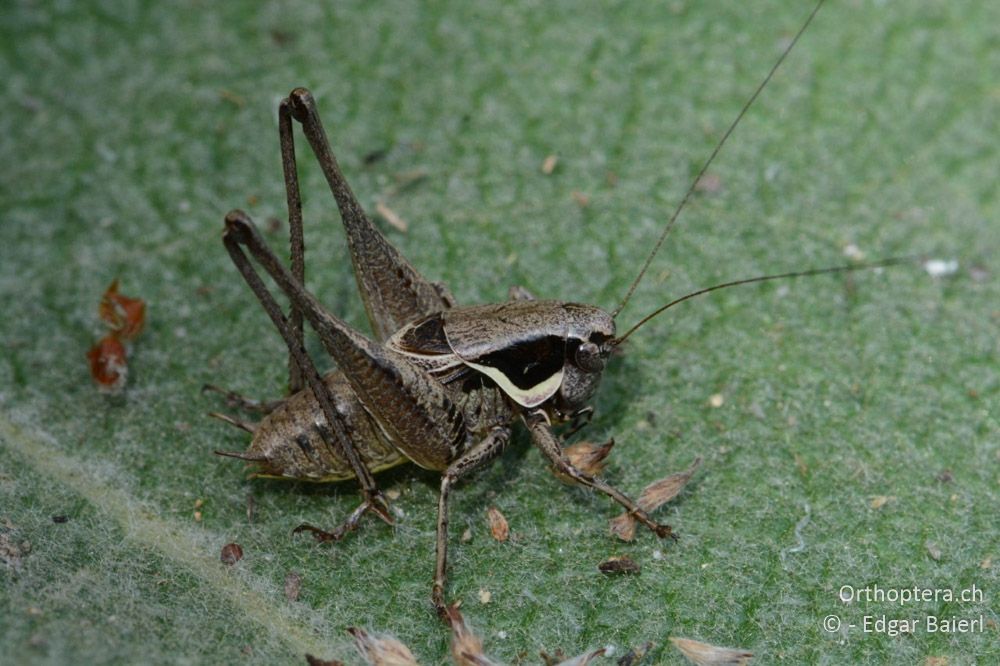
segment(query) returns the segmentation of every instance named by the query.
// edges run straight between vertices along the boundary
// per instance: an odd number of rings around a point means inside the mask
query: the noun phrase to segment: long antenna
[[[870,269],[887,267],[900,264],[922,261],[922,257],[908,256],[887,259],[875,262],[813,269],[735,280],[700,289],[678,298],[657,309],[643,318],[623,335],[613,340],[615,345],[621,344],[639,328],[652,319],[671,307],[694,297],[725,288],[753,283],[789,278],[794,278],[841,272],[849,272]]]
[[[622,301],[612,313],[614,319],[624,309],[674,225],[679,215],[687,204],[698,184],[734,130],[796,44],[808,27],[826,0],[819,0],[810,14],[797,33],[774,64],[768,74],[758,86],[752,95],[745,103],[735,119],[728,128],[689,186],[682,199],[673,212],[658,239],[653,249],[645,261],[638,275],[631,285]]]

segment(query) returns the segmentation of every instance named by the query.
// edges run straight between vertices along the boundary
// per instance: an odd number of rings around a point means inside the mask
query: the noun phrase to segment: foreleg
[[[529,414],[524,420],[531,434],[533,442],[551,462],[556,472],[578,484],[598,491],[610,497],[625,508],[631,515],[661,538],[669,536],[675,538],[670,526],[657,523],[630,498],[600,478],[590,476],[574,467],[563,455],[559,440],[552,430],[547,418],[543,412],[536,411]]]

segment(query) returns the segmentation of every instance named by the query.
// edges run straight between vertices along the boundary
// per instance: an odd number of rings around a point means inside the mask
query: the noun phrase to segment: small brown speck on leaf
[[[923,663],[923,666],[948,666],[949,662],[947,657],[939,656],[928,656]]]
[[[294,572],[290,572],[285,576],[284,587],[284,594],[286,599],[293,602],[298,600],[300,594],[302,579],[298,573]]]
[[[895,499],[895,497],[893,496],[878,495],[873,497],[870,502],[871,509],[876,510],[883,508],[886,504]]]
[[[614,556],[603,562],[598,565],[598,569],[605,574],[639,574],[641,571],[639,564],[627,556]]]
[[[979,565],[981,569],[987,570],[992,567],[992,557],[988,556],[981,561]]]
[[[204,500],[200,498],[199,498],[195,500],[194,505],[194,509],[200,509],[204,504]]]
[[[954,479],[952,471],[949,469],[944,469],[935,477],[938,482],[943,483],[950,483]]]
[[[927,540],[924,545],[929,555],[933,560],[937,561],[941,559],[942,553],[941,549],[934,541]]]
[[[465,543],[469,543],[472,539],[472,532],[471,528],[466,528],[460,537],[460,542]]]
[[[203,515],[202,517],[202,512],[197,510],[193,512],[193,517],[196,523],[197,522],[201,522]]]
[[[336,660],[324,660],[307,653],[305,657],[308,666],[344,666],[343,662]]]
[[[647,486],[640,495],[637,502],[640,508],[649,513],[675,498],[685,487],[699,467],[702,461],[701,457],[697,457],[689,468],[681,472],[670,475]],[[626,512],[623,513],[609,521],[609,527],[612,534],[625,541],[630,541],[634,539],[636,527],[636,520]]]
[[[752,652],[737,648],[727,648],[715,646],[698,641],[682,638],[671,637],[669,640],[680,650],[689,661],[700,666],[721,666],[725,665],[744,666],[749,663],[753,656]]]
[[[507,520],[497,508],[490,506],[487,512],[487,521],[493,538],[499,542],[505,542],[509,536],[509,528]]]
[[[395,638],[387,636],[373,636],[361,628],[350,627],[346,630],[354,637],[356,649],[369,666],[418,666],[418,662],[407,646]]]
[[[222,547],[220,558],[223,564],[230,566],[234,565],[243,558],[243,551],[241,546],[236,543],[229,543]]]
[[[542,174],[549,175],[553,173],[558,163],[558,157],[553,154],[549,154],[544,160],[542,164],[541,168]]]
[[[385,493],[386,498],[390,500],[394,501],[400,498],[401,494],[400,490],[396,488],[389,488]]]
[[[65,515],[53,515],[52,518],[53,522],[57,524],[64,524],[68,522],[69,518]]]
[[[590,201],[590,197],[586,194],[582,192],[578,191],[573,191],[571,196],[577,205],[581,208],[585,208],[589,205]]]

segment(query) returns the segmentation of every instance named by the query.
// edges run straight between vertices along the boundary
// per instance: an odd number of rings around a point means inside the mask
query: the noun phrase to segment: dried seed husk
[[[654,482],[645,488],[637,500],[639,507],[648,513],[653,511],[676,497],[683,489],[694,475],[703,460],[698,456],[690,467],[682,472],[676,473]],[[612,534],[625,541],[630,541],[634,539],[636,526],[636,520],[626,512],[611,520],[609,526]]]
[[[690,639],[672,637],[668,639],[680,650],[689,661],[700,666],[744,666],[750,662],[753,653],[743,649],[720,647]]]
[[[507,520],[499,510],[495,507],[489,507],[487,513],[487,521],[493,538],[499,542],[505,542],[509,536],[509,526]]]
[[[375,636],[362,629],[354,627],[350,627],[346,630],[354,637],[356,649],[369,666],[419,666],[417,661],[407,646],[395,638],[387,636]]]

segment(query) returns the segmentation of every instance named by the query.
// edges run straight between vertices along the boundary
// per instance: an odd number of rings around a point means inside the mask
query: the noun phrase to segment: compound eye
[[[587,372],[596,373],[603,371],[604,367],[604,360],[601,355],[599,346],[591,342],[584,342],[578,348],[575,355],[575,361],[577,366]]]

